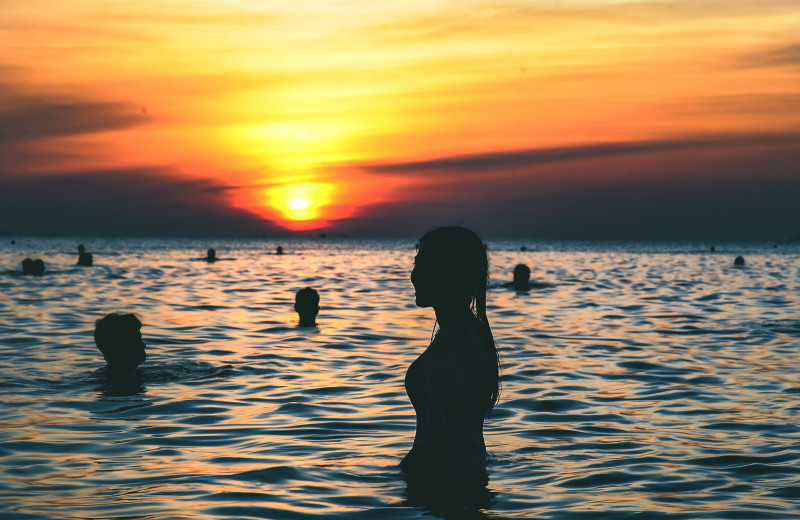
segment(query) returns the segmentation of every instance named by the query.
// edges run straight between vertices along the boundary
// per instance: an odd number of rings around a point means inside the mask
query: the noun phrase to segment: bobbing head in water
[[[45,270],[45,266],[44,262],[40,259],[33,260],[29,258],[27,258],[22,261],[22,273],[25,275],[42,276]]]
[[[529,288],[530,273],[530,269],[527,265],[523,264],[519,264],[514,267],[513,273],[513,287],[518,290],[524,290]]]
[[[457,226],[436,228],[418,239],[418,250],[411,276],[417,307],[433,307],[440,327],[477,320],[479,332],[489,351],[489,360],[487,368],[489,379],[488,411],[496,404],[499,393],[499,378],[498,357],[486,311],[489,263],[486,246],[473,231]]]
[[[97,321],[94,333],[95,342],[107,363],[107,370],[116,373],[125,373],[133,371],[136,367],[146,359],[146,346],[142,339],[141,330],[142,323],[135,314],[112,313]]]
[[[315,321],[320,309],[319,303],[320,299],[318,292],[314,288],[307,287],[298,291],[295,297],[295,309],[299,316],[299,326],[304,327],[316,327]]]
[[[77,265],[86,266],[93,266],[93,257],[92,253],[87,253],[84,245],[78,245],[77,247],[79,255]]]

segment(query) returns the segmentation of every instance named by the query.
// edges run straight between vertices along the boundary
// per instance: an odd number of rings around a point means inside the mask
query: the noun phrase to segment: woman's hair
[[[473,231],[459,226],[448,226],[433,229],[419,239],[418,246],[427,267],[442,275],[440,279],[446,290],[450,291],[454,297],[468,301],[473,308],[478,320],[483,326],[482,334],[489,346],[492,369],[488,371],[490,392],[488,397],[490,410],[498,401],[500,391],[499,376],[499,357],[486,312],[489,269],[487,247]]]

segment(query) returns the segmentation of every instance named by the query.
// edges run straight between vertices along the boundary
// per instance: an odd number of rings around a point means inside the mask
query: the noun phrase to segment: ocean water
[[[530,518],[555,519],[798,519],[800,508],[800,244],[717,244],[713,254],[707,244],[659,243],[489,242],[492,266],[489,314],[502,359],[502,399],[485,424],[485,437],[491,456],[488,488],[480,504],[443,504],[411,494],[397,464],[414,440],[414,414],[402,386],[406,367],[426,348],[435,322],[431,310],[415,308],[409,278],[414,252],[414,241],[89,239],[5,237],[0,252],[0,519],[305,519]],[[148,354],[135,385],[113,386],[95,373],[104,363],[92,340],[93,321],[111,311],[133,311],[141,315]],[[316,329],[298,329],[292,306],[295,291],[307,285],[319,289],[322,308]],[[525,294],[501,287],[519,261],[529,264],[538,287]],[[19,275],[20,261],[27,256],[44,259],[49,271],[40,279]],[[78,242],[94,253],[95,267],[74,266]],[[210,246],[225,260],[210,265],[199,260]],[[734,256],[744,255],[746,266],[733,267]],[[270,254],[280,243],[289,254]]]

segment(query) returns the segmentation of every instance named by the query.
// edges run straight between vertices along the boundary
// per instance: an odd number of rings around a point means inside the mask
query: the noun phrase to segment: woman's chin
[[[422,308],[431,307],[431,304],[425,298],[415,294],[415,302],[416,306]]]

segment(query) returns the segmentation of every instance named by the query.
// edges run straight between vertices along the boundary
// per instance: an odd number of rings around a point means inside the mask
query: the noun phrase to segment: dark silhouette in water
[[[44,262],[40,259],[33,260],[29,258],[25,258],[22,262],[22,275],[42,276],[45,270],[45,266]]]
[[[75,265],[88,266],[93,266],[93,257],[92,253],[85,252],[85,247],[82,245],[78,245],[77,249],[79,254],[77,264]]]
[[[466,480],[481,487],[486,485],[485,468],[487,457],[482,431],[484,418],[497,402],[499,393],[499,369],[498,356],[486,313],[486,297],[488,278],[488,257],[485,246],[473,232],[462,227],[442,227],[427,233],[420,239],[411,280],[414,287],[417,307],[433,307],[439,328],[429,346],[410,366],[405,376],[405,387],[416,413],[416,433],[412,449],[400,463],[410,487],[436,485],[442,493],[458,492],[465,484],[462,477],[473,476]]]
[[[276,250],[275,254],[281,255],[284,254],[284,250],[282,246],[278,246]]]
[[[233,260],[236,258],[226,258],[217,256],[217,251],[213,248],[209,248],[205,257],[198,259],[204,261],[208,263],[214,263],[219,261],[228,260]]]
[[[314,288],[307,287],[298,291],[295,298],[295,303],[294,307],[299,317],[299,326],[304,327],[317,327],[315,320],[320,309],[319,304],[320,298],[318,293]]]
[[[745,265],[745,259],[741,256],[737,256],[734,261],[734,265],[737,266],[741,266]]]
[[[715,246],[711,246],[710,248],[710,252],[712,252],[712,253],[716,251],[716,250]]]
[[[145,344],[142,339],[141,332],[141,322],[135,314],[112,313],[96,321],[94,335],[95,343],[107,362],[105,375],[115,377],[123,377],[131,375],[138,365],[145,361],[146,357]]]
[[[524,264],[517,264],[513,271],[513,281],[502,284],[502,287],[507,288],[511,288],[518,292],[526,292],[532,289],[545,288],[551,286],[546,283],[538,283],[530,282],[530,268]]]
[[[444,478],[437,474],[427,475],[423,472],[405,473],[406,487],[402,504],[406,507],[422,507],[428,510],[437,518],[445,520],[485,520],[492,518],[496,520],[500,518],[494,515],[490,517],[481,510],[492,509],[493,499],[497,494],[488,488],[488,474],[485,467],[454,472]]]
[[[503,284],[503,287],[510,287],[517,291],[527,291],[531,288],[530,279],[530,268],[524,264],[517,264],[513,271],[513,282]]]

